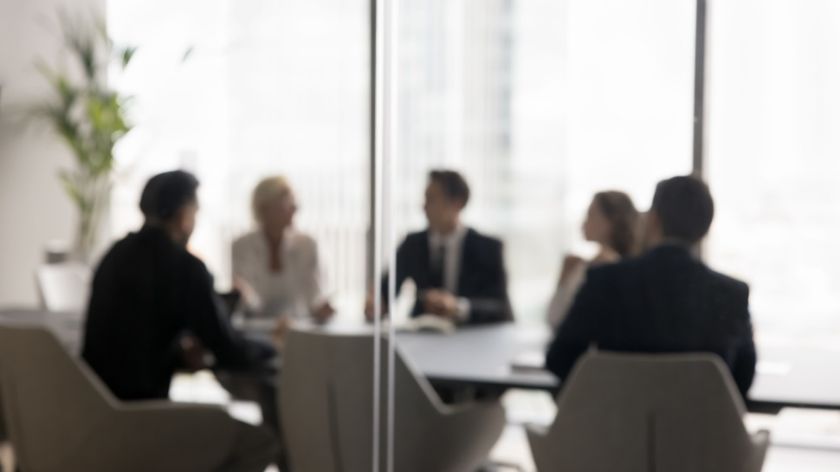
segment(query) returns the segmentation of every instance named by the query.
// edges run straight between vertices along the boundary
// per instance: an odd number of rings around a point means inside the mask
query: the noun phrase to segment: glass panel
[[[695,2],[688,0],[653,0],[635,3],[618,0],[530,0],[522,3],[509,0],[405,0],[401,8],[400,148],[400,234],[426,226],[421,208],[428,169],[448,166],[464,172],[474,192],[465,214],[466,223],[504,240],[511,296],[518,321],[541,322],[555,284],[562,253],[571,250],[590,256],[592,249],[582,244],[579,227],[594,191],[617,188],[629,192],[640,208],[647,209],[655,183],[663,177],[691,172],[692,106]]]

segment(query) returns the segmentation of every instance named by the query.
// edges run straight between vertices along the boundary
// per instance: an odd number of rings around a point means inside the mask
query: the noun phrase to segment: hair
[[[459,173],[452,170],[439,169],[430,171],[429,176],[429,181],[438,184],[442,189],[444,194],[448,200],[462,202],[463,206],[466,206],[470,198],[470,189],[464,177]]]
[[[291,187],[285,177],[278,175],[263,178],[255,187],[252,194],[251,207],[254,218],[258,221],[260,220],[260,209],[269,201],[273,199],[291,194]]]
[[[694,244],[700,241],[709,231],[714,215],[714,202],[707,184],[694,176],[678,176],[660,182],[656,187],[651,210],[657,214],[662,226],[662,231],[665,238],[675,239],[690,244]]]
[[[170,220],[187,204],[197,201],[197,190],[199,186],[199,182],[193,174],[180,170],[175,170],[158,174],[149,179],[142,192],[139,207],[146,220],[165,222]]]
[[[623,258],[633,255],[638,247],[639,213],[631,199],[626,193],[618,191],[604,191],[596,194],[593,199],[594,203],[609,222],[611,229],[607,244]]]

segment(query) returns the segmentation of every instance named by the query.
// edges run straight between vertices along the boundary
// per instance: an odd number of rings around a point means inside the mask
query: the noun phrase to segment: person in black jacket
[[[559,326],[547,354],[545,367],[564,380],[579,357],[590,347],[606,350],[651,353],[686,352],[709,352],[719,355],[729,367],[741,394],[745,396],[753,380],[757,359],[748,304],[749,289],[746,284],[711,270],[693,254],[692,248],[700,242],[709,230],[714,214],[713,200],[706,184],[693,177],[676,177],[658,183],[651,210],[646,216],[644,237],[649,250],[639,258],[591,269],[565,321]]]
[[[459,173],[449,170],[435,170],[430,173],[425,195],[424,209],[429,225],[427,230],[409,234],[398,248],[396,263],[396,280],[397,294],[406,279],[411,279],[417,287],[417,298],[410,315],[433,314],[464,324],[476,324],[509,321],[513,319],[507,291],[507,280],[503,257],[503,242],[462,225],[460,215],[469,200],[470,192],[467,182]],[[382,297],[387,295],[387,277],[382,278]],[[366,311],[368,318],[373,317],[369,299]]]
[[[186,244],[193,230],[198,206],[196,193],[199,182],[190,174],[180,170],[156,175],[147,182],[139,204],[146,220],[142,228],[114,244],[101,261],[95,273],[85,326],[83,358],[115,396],[123,400],[167,399],[172,375],[189,357],[184,353],[193,353],[191,364],[199,362],[204,356],[194,347],[200,345],[215,357],[215,368],[245,371],[264,365],[275,353],[270,346],[245,340],[232,331],[221,302],[214,290],[213,279],[202,262],[187,251]],[[251,454],[264,445],[270,457],[276,440],[268,433],[242,424],[241,446]],[[187,338],[193,347],[184,349]]]

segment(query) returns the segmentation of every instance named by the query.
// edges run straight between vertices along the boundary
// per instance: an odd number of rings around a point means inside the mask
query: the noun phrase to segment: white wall
[[[62,9],[69,13],[104,16],[106,0],[1,0],[0,5],[0,83],[2,90],[0,97],[0,307],[30,305],[38,303],[34,282],[34,270],[41,261],[46,241],[56,239],[71,240],[76,219],[75,212],[58,183],[57,173],[60,168],[72,165],[72,157],[58,140],[44,127],[22,127],[13,123],[16,113],[24,104],[43,99],[50,90],[35,69],[35,61],[40,60],[58,68],[64,61],[55,15]]]

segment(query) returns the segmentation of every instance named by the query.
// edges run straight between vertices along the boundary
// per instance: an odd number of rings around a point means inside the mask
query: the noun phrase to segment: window
[[[401,10],[400,145],[400,233],[425,226],[421,207],[427,169],[434,167],[453,167],[465,173],[475,193],[465,215],[466,223],[505,240],[511,297],[519,321],[540,322],[556,282],[562,251],[589,251],[580,240],[580,224],[595,191],[618,188],[631,194],[640,208],[648,208],[654,184],[663,177],[691,172],[692,106],[694,54],[694,1],[661,0],[631,3],[616,0],[582,1],[427,0],[405,2]]]
[[[710,264],[749,282],[752,288],[751,303],[758,334],[762,337],[782,337],[801,340],[840,335],[840,252],[837,248],[837,238],[840,233],[840,207],[835,189],[840,169],[840,141],[836,130],[840,127],[840,91],[833,85],[840,82],[840,31],[835,27],[840,19],[840,5],[830,1],[797,2],[792,0],[717,2],[710,11],[709,145],[708,176],[718,203],[717,219],[706,251]]]
[[[132,115],[136,128],[122,143],[118,153],[121,170],[114,194],[112,231],[116,238],[140,224],[140,214],[134,210],[144,181],[153,173],[179,167],[195,172],[202,182],[200,220],[191,244],[216,276],[221,289],[230,286],[230,241],[251,228],[250,191],[263,176],[280,173],[288,177],[296,191],[300,207],[297,226],[316,237],[328,277],[328,287],[342,313],[358,312],[365,290],[365,236],[368,224],[368,128],[369,66],[367,1],[358,0],[300,0],[281,2],[266,0],[193,0],[173,2],[145,1],[116,1],[108,7],[110,33],[117,41],[139,47],[133,64],[116,86],[135,96]]]

